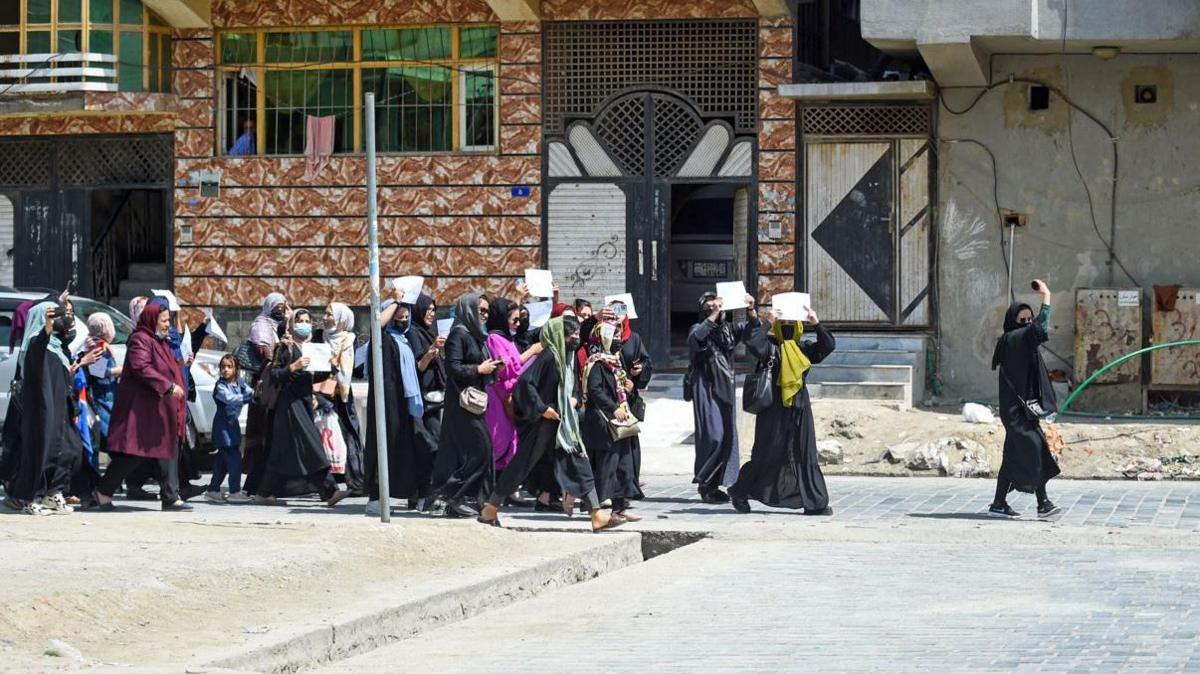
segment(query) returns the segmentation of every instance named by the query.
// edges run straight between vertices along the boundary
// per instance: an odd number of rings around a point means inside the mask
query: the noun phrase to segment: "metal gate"
[[[546,23],[543,32],[545,174],[545,259],[566,294],[598,301],[608,294],[632,292],[639,317],[637,325],[656,359],[665,359],[670,345],[670,199],[672,182],[733,182],[748,185],[754,194],[754,136],[757,124],[757,24],[753,21],[606,21]],[[754,200],[749,200],[747,222],[755,221]],[[753,260],[753,239],[745,245]]]
[[[805,255],[806,285],[823,320],[840,324],[906,328],[927,327],[931,320],[931,265],[930,144],[928,138],[928,110],[922,106],[817,107],[804,110],[805,215],[806,249]],[[921,134],[916,138],[886,137],[887,133]]]
[[[168,201],[173,171],[173,138],[169,135],[135,135],[131,136],[78,136],[0,139],[0,192],[13,203],[14,237],[11,252],[14,285],[20,287],[65,288],[69,283],[77,293],[93,295],[91,211],[91,191],[98,189],[152,189],[162,191]],[[155,232],[165,244],[170,224],[169,218]]]

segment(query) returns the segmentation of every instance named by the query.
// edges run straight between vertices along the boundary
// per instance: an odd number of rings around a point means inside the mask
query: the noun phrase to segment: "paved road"
[[[1081,549],[905,544],[884,545],[785,541],[706,540],[627,569],[336,664],[325,671],[405,671],[450,672],[511,671],[688,672],[907,672],[1022,671],[1026,672],[1195,671],[1200,667],[1200,612],[1193,601],[1200,582],[1195,550]]]

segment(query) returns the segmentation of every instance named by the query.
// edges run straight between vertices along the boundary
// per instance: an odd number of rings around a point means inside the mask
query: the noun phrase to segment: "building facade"
[[[666,347],[681,309],[693,319],[697,290],[724,278],[743,280],[761,298],[796,287],[796,107],[776,90],[793,79],[795,12],[782,1],[458,0],[286,2],[282,0],[22,0],[12,16],[0,15],[0,40],[11,69],[0,85],[0,189],[10,206],[15,269],[11,285],[57,287],[66,283],[116,304],[151,287],[170,286],[188,307],[216,307],[231,320],[244,319],[271,291],[283,291],[295,305],[321,306],[334,299],[361,306],[368,300],[363,94],[375,92],[382,271],[385,277],[420,273],[444,305],[472,289],[512,294],[525,268],[549,267],[567,299],[633,292],[644,332]],[[306,149],[328,143],[330,156],[306,157]]]

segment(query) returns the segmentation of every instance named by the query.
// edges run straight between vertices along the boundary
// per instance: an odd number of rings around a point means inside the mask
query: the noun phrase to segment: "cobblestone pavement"
[[[327,671],[366,671],[833,672],[1185,672],[1200,669],[1200,615],[1193,600],[1200,580],[1194,550],[928,545],[917,543],[883,545],[709,539],[632,567],[333,665]]]
[[[1049,520],[1051,525],[1200,532],[1200,482],[1162,482],[1080,481],[1056,480],[1047,487],[1051,498],[1063,511]],[[892,520],[990,520],[986,512],[994,494],[994,481],[981,479],[832,477],[826,478],[836,521],[861,523]],[[753,514],[740,516],[727,505],[703,505],[688,477],[676,475],[646,476],[646,500],[638,503],[635,511],[657,526],[671,522],[683,524],[766,519],[795,511],[767,508],[752,501]],[[1033,496],[1014,493],[1009,496],[1010,503],[1028,520],[1037,520]],[[553,516],[512,509],[505,511],[512,522],[531,525],[554,520]]]

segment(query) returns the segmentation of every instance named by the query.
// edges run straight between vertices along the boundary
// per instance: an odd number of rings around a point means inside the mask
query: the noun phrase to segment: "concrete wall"
[[[1084,190],[1074,168],[1069,148],[1067,106],[1055,95],[1047,111],[1028,111],[1026,84],[997,86],[964,115],[939,111],[938,206],[941,355],[940,373],[946,398],[996,398],[996,378],[989,361],[1009,298],[992,193],[992,169],[987,153],[978,147],[946,140],[971,137],[985,143],[997,155],[1000,206],[1029,215],[1029,225],[1017,233],[1014,287],[1019,297],[1032,300],[1028,282],[1033,277],[1045,278],[1056,295],[1049,348],[1071,361],[1074,341],[1074,289],[1084,287],[1137,287],[1117,268],[1110,277],[1105,247],[1094,231]],[[1107,62],[1086,56],[996,57],[994,81],[1002,82],[1012,75],[1042,79],[1066,91],[1082,107],[1107,123],[1118,138],[1119,168],[1116,251],[1144,290],[1156,284],[1200,285],[1200,227],[1200,56],[1122,56]],[[1106,239],[1110,231],[1109,208],[1112,153],[1108,138],[1078,112],[1073,117],[1074,148],[1092,196],[1099,228]],[[1157,84],[1159,103],[1135,106],[1132,89],[1139,84]],[[946,103],[957,109],[966,107],[976,90],[945,91]],[[1049,367],[1065,367],[1050,355]]]

